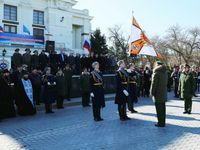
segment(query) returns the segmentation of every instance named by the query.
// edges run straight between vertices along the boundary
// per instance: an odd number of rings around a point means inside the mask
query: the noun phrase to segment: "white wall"
[[[92,17],[89,16],[88,10],[79,10],[71,8],[76,4],[76,1],[72,0],[0,0],[0,25],[3,26],[2,20],[3,18],[3,5],[6,4],[17,6],[18,19],[17,21],[19,22],[18,29],[18,34],[25,34],[27,33],[23,33],[23,25],[26,25],[29,29],[32,35],[33,31],[33,10],[37,10],[44,11],[45,18],[44,19],[44,24],[46,28],[53,36],[47,37],[45,37],[45,40],[51,40],[55,41],[55,44],[57,48],[59,48],[63,47],[69,49],[73,49],[74,52],[84,53],[84,51],[82,47],[83,41],[83,37],[80,35],[83,33],[90,33],[91,31],[91,26],[90,22],[92,18]],[[7,50],[11,50],[7,53],[10,55],[13,53],[13,49],[16,49],[7,47]],[[75,36],[74,34],[73,25],[80,27],[75,30]],[[75,47],[73,47],[73,42],[77,43]],[[62,22],[60,21],[63,16],[65,18]]]

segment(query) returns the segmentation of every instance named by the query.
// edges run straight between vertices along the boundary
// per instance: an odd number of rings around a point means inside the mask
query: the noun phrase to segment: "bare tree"
[[[109,38],[108,38],[112,46],[109,48],[113,53],[114,51],[115,56],[119,59],[125,59],[127,62],[128,58],[127,52],[128,50],[129,44],[128,40],[129,41],[128,37],[125,37],[121,28],[121,26],[116,25],[113,27],[108,29],[109,33]]]
[[[179,26],[174,26],[170,28],[169,27],[168,33],[165,39],[165,47],[173,51],[179,56],[180,62],[182,62],[181,59],[183,59],[185,63],[190,63],[194,61],[192,60],[194,56],[193,55],[199,48],[200,42],[199,44],[200,33],[200,29],[198,28],[194,28],[185,30],[183,29]]]

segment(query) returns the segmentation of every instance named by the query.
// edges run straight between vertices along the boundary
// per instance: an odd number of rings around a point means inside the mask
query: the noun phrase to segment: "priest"
[[[16,115],[14,106],[13,93],[13,86],[14,84],[9,81],[11,81],[10,78],[10,72],[6,69],[7,70],[3,70],[3,73],[1,77],[0,78],[0,119],[8,118],[13,117],[17,116]]]
[[[17,109],[18,114],[23,116],[32,115],[36,113],[35,102],[33,98],[33,90],[31,82],[29,78],[28,71],[24,70],[22,72],[22,77],[20,81],[18,82],[17,86],[16,90],[17,89],[16,93],[17,93],[16,97],[16,101]]]

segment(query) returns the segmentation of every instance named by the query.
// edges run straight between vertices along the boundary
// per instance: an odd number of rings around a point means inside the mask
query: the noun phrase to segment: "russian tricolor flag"
[[[83,45],[83,48],[87,49],[90,55],[91,55],[91,51],[92,53],[91,49],[91,45],[90,44],[86,39]]]

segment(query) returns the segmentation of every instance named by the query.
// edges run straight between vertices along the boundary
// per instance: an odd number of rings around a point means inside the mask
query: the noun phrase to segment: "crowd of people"
[[[164,92],[161,97],[157,97],[155,91],[165,91],[165,86],[169,93],[173,87],[176,98],[184,99],[185,103],[185,109],[184,113],[190,114],[192,109],[192,96],[196,96],[194,91],[199,90],[200,76],[200,69],[194,66],[190,69],[189,65],[174,66],[174,70],[172,72],[166,65],[164,69],[152,69],[146,66],[145,68],[138,67],[131,63],[127,65],[123,60],[117,62],[118,69],[114,66],[101,67],[105,62],[100,63],[94,59],[88,64],[83,65],[83,57],[87,60],[84,55],[81,59],[80,55],[78,63],[76,57],[67,56],[61,51],[60,55],[54,52],[47,56],[43,50],[39,56],[37,51],[34,51],[34,55],[30,55],[30,49],[25,49],[26,53],[22,55],[19,53],[19,49],[16,49],[12,59],[12,67],[11,71],[5,69],[0,76],[0,120],[6,118],[15,117],[16,114],[23,115],[32,115],[36,113],[36,108],[40,103],[44,103],[46,112],[48,114],[54,113],[52,106],[55,102],[58,109],[64,109],[64,99],[70,101],[70,96],[72,85],[72,75],[80,75],[80,86],[82,98],[82,107],[90,107],[90,98],[92,103],[93,115],[95,121],[102,121],[101,112],[101,108],[105,107],[104,88],[103,74],[108,70],[113,73],[115,69],[116,79],[116,91],[115,102],[118,106],[119,118],[123,121],[131,119],[127,115],[126,104],[130,113],[138,113],[134,108],[134,103],[138,103],[138,98],[142,96],[145,97],[153,96],[156,103],[155,103],[158,116],[161,120],[157,126],[165,126],[165,115],[165,105],[161,105],[168,99]],[[156,82],[157,75],[160,70],[166,70],[167,77],[163,76],[161,81]],[[161,87],[156,85],[155,83],[161,84]],[[157,65],[165,66],[165,65],[157,63]],[[102,72],[100,69],[106,69]]]
[[[24,55],[20,53],[20,49],[16,49],[11,59],[11,67],[14,69],[18,69],[16,68],[23,65],[27,65],[28,69],[28,71],[30,71],[35,68],[37,68],[43,71],[45,67],[49,66],[52,70],[52,74],[56,74],[60,67],[62,69],[68,64],[72,70],[73,75],[80,75],[81,72],[83,68],[87,68],[88,70],[92,70],[91,65],[94,61],[98,61],[101,65],[100,68],[103,73],[113,73],[114,70],[116,66],[116,61],[114,57],[112,56],[104,55],[92,54],[88,56],[84,54],[81,56],[80,54],[76,54],[74,57],[74,53],[67,54],[66,55],[64,50],[61,50],[59,54],[57,54],[57,51],[51,51],[50,53],[46,53],[43,49],[40,54],[37,50],[33,50],[33,54],[31,54],[31,49],[27,48],[26,47]]]

